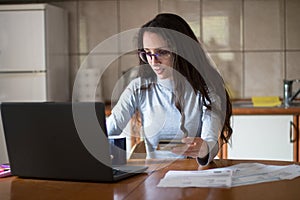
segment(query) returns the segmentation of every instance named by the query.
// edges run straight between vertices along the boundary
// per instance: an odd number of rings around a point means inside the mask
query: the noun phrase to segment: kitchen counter
[[[234,159],[232,158],[245,159],[260,158],[272,160],[281,160],[300,161],[300,138],[299,136],[300,128],[299,124],[300,120],[300,101],[298,100],[288,107],[282,105],[271,107],[254,107],[251,100],[236,100],[232,102],[232,122],[233,134],[231,140],[231,144],[223,148],[223,158]],[[255,144],[255,148],[253,148],[253,143]]]
[[[300,102],[298,101],[296,102],[292,105],[288,107],[283,106],[271,107],[254,107],[251,101],[247,100],[240,100],[238,101],[232,101],[232,109],[233,115],[291,115],[299,115],[300,113]]]

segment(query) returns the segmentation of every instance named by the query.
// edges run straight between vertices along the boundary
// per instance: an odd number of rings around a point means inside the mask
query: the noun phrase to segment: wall
[[[160,12],[171,12],[179,14],[189,22],[199,39],[203,42],[222,74],[233,98],[248,98],[252,96],[267,95],[274,95],[282,97],[283,79],[300,79],[300,1],[296,0],[107,0],[79,1],[50,1],[50,3],[63,7],[69,11],[70,48],[71,78],[72,83],[81,64],[92,49],[109,37],[126,30],[139,27]],[[137,65],[137,58],[135,54],[128,53],[113,62],[105,72],[102,79],[102,88],[101,97],[106,101],[111,100],[111,94],[120,76],[127,70]]]

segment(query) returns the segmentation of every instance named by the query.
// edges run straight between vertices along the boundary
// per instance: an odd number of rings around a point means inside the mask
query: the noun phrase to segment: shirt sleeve
[[[209,152],[208,156],[207,156],[203,158],[197,158],[198,163],[201,165],[206,165],[210,163],[215,157],[218,153],[219,149],[218,140],[220,131],[221,132],[223,124],[222,123],[222,116],[220,115],[221,109],[221,101],[218,95],[212,92],[211,91],[210,96],[212,105],[213,105],[211,110],[207,109],[204,105],[203,108],[202,123],[201,138],[207,142]]]
[[[137,106],[137,99],[136,101],[134,82],[131,82],[121,95],[117,103],[113,108],[110,116],[107,118],[106,123],[107,127],[108,135],[120,135],[123,131],[127,125],[135,111]]]

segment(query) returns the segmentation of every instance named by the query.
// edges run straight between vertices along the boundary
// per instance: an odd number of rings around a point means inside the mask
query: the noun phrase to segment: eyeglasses
[[[143,62],[148,63],[148,60],[151,60],[155,58],[155,59],[160,60],[164,60],[170,58],[170,57],[172,53],[170,51],[161,49],[159,49],[156,51],[157,52],[153,54],[149,52],[144,51],[146,50],[141,50],[138,52],[139,56]]]

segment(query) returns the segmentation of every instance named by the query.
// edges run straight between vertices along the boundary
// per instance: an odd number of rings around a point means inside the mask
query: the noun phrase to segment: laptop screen
[[[110,166],[111,166],[111,161],[107,136],[105,118],[105,107],[103,103],[87,102],[82,103],[60,102],[37,102],[15,103],[2,103],[1,111],[10,165],[11,165],[12,174],[24,177],[32,177],[52,179],[70,179],[75,180],[108,181],[112,178]]]

